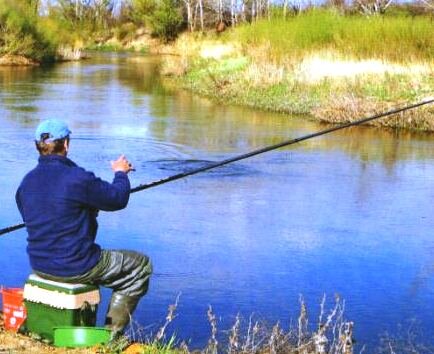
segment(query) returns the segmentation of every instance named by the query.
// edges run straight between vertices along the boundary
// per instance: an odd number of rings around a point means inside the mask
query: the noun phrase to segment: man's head
[[[41,155],[48,155],[53,154],[62,155],[66,156],[68,150],[69,142],[69,136],[71,132],[68,127],[66,123],[62,121],[53,119],[42,121],[38,126],[35,133],[35,141],[36,147],[40,154]]]

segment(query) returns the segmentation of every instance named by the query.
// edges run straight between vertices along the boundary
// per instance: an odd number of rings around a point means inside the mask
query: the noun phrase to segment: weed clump
[[[135,350],[139,350],[133,353],[162,353],[168,354],[175,353],[194,354],[192,353],[215,354],[221,353],[242,354],[284,353],[288,354],[292,353],[317,354],[325,353],[332,354],[348,354],[353,353],[353,323],[344,319],[345,302],[336,296],[333,308],[329,311],[325,309],[326,297],[323,297],[320,308],[320,313],[316,329],[311,330],[308,324],[308,311],[304,299],[300,296],[300,313],[296,322],[296,326],[290,326],[286,330],[279,322],[271,326],[256,320],[251,315],[246,324],[239,314],[235,317],[233,325],[227,330],[219,331],[217,317],[210,305],[208,309],[207,316],[210,327],[210,336],[206,347],[201,349],[191,349],[185,342],[179,343],[173,335],[166,339],[166,329],[176,316],[175,312],[178,305],[179,295],[175,303],[169,306],[169,310],[165,322],[158,330],[155,335],[143,340],[143,344],[135,344],[129,348],[131,354]],[[138,339],[136,329],[134,338]]]

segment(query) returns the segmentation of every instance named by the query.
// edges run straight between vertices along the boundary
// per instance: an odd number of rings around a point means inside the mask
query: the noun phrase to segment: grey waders
[[[128,296],[121,294],[117,293],[113,293],[109,307],[106,317],[105,323],[106,327],[112,330],[112,339],[115,339],[121,335],[126,327],[130,321],[131,315],[135,309],[140,299],[140,296]]]

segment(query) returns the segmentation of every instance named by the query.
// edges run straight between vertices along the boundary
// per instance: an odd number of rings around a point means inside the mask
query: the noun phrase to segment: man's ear
[[[65,139],[64,144],[65,153],[66,152],[68,152],[69,148],[69,139]]]

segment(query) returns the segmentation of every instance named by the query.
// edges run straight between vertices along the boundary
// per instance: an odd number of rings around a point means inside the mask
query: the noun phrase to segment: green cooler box
[[[54,335],[54,328],[61,326],[95,326],[96,322],[97,307],[100,301],[99,287],[90,285],[61,283],[47,280],[32,274],[26,282],[24,289],[24,303],[27,310],[27,317],[25,325],[26,329],[30,332],[38,335],[43,339],[52,342]]]

